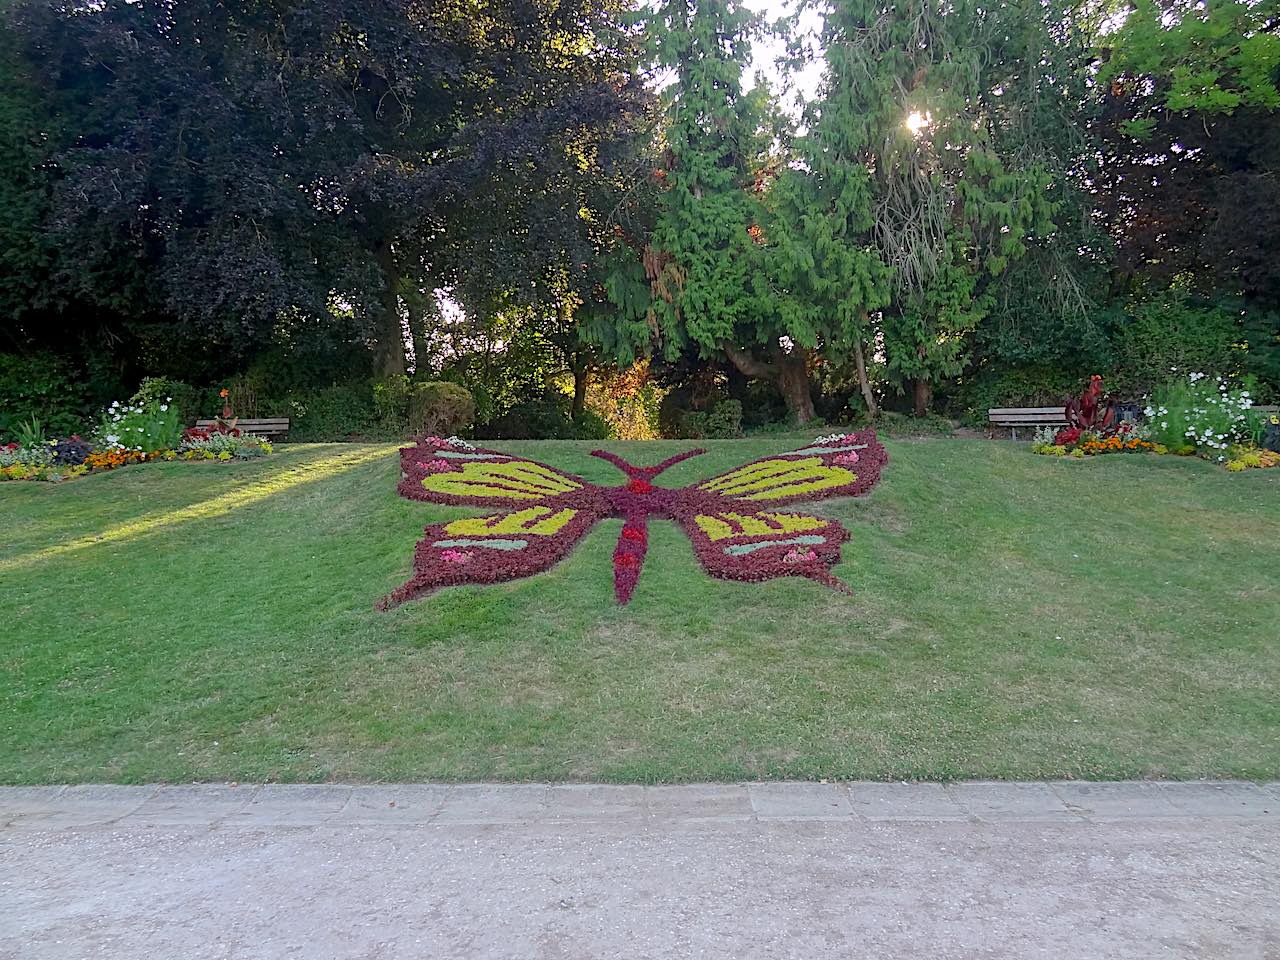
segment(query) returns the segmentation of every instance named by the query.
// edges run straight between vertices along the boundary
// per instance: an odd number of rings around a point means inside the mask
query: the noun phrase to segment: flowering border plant
[[[1150,422],[1154,437],[1173,452],[1205,456],[1222,462],[1226,460],[1226,451],[1234,445],[1251,441],[1255,432],[1254,418],[1250,413],[1253,403],[1251,391],[1245,387],[1234,387],[1223,377],[1212,378],[1200,372],[1194,372],[1181,379],[1170,381],[1154,391],[1144,411]]]
[[[171,398],[158,398],[122,404],[114,400],[106,411],[96,434],[98,449],[131,451],[150,455],[174,448],[179,441],[182,432],[179,413]]]
[[[242,433],[235,425],[236,421],[219,420],[206,428],[194,427],[185,431],[177,452],[184,460],[216,460],[224,462],[233,459],[245,460],[266,456],[274,450],[272,446],[266,439]]]
[[[1133,421],[1126,420],[1120,422],[1112,433],[1105,435],[1096,432],[1074,428],[1059,429],[1051,426],[1038,428],[1031,443],[1033,452],[1044,455],[1081,459],[1085,457],[1116,453],[1164,452],[1163,448],[1153,442],[1146,427]]]

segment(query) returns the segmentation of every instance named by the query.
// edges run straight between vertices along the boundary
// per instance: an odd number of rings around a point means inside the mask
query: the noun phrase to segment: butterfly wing
[[[501,513],[428,525],[415,550],[412,578],[379,602],[384,610],[444,586],[494,583],[522,578],[545,571],[561,560],[609,509],[598,488],[581,479],[530,460],[464,444],[431,438],[401,450],[402,476],[398,491],[407,498],[445,504],[506,507]]]
[[[712,575],[726,579],[761,581],[784,576],[806,576],[848,593],[848,588],[829,572],[840,559],[840,546],[850,535],[837,521],[801,513],[779,510],[779,506],[800,501],[865,494],[877,481],[888,454],[871,429],[860,433],[821,438],[795,450],[763,458],[686,489],[675,512],[692,543],[701,565]]]
[[[888,459],[887,452],[871,429],[857,433],[824,437],[791,451],[762,458],[700,483],[691,489],[724,497],[755,509],[839,496],[858,496],[867,492],[878,480],[881,469]]]
[[[829,569],[840,560],[840,546],[850,535],[837,521],[790,511],[753,510],[740,504],[712,505],[704,502],[701,508],[682,513],[677,517],[690,539],[699,562],[708,573],[719,578],[756,582],[787,576],[804,576],[845,592],[848,588],[831,574]]]
[[[426,438],[414,446],[401,449],[402,477],[397,490],[405,498],[443,504],[506,507],[544,503],[560,498],[578,499],[599,489],[582,479],[529,459],[496,451],[474,447],[461,441]]]

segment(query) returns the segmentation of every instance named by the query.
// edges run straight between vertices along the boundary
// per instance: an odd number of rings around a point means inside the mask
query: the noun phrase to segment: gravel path
[[[1280,783],[774,784],[653,787],[512,785],[242,786],[0,788],[0,958],[254,958],[682,958],[1152,958],[1280,958]]]

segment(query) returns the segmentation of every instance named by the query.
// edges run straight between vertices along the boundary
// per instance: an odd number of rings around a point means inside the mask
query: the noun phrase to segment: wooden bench
[[[989,422],[994,426],[1011,428],[1013,439],[1017,440],[1017,427],[1066,426],[1065,406],[1049,407],[1007,408],[989,408]]]
[[[989,422],[994,426],[1011,428],[1013,439],[1017,440],[1017,427],[1066,426],[1065,406],[1056,407],[1010,408],[989,408]],[[1258,405],[1251,408],[1254,412],[1266,416],[1280,413],[1280,406],[1266,405]]]
[[[284,436],[290,428],[290,418],[267,418],[257,419],[241,418],[235,420],[235,426],[243,433],[270,439]],[[195,427],[203,429],[216,426],[219,421],[211,419],[201,419],[196,421]]]

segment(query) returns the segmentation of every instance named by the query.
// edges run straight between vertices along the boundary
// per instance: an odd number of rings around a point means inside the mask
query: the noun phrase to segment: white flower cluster
[[[811,445],[841,443],[847,439],[849,435],[843,434],[833,434],[829,435],[816,437]]]
[[[110,420],[110,429],[102,434],[101,442],[109,448],[120,450],[132,450],[140,452],[144,450],[143,446],[135,443],[131,445],[128,440],[145,440],[148,432],[146,427],[134,424],[130,425],[125,419],[132,415],[140,415],[148,412],[144,404],[123,404],[118,401],[112,401],[106,412]],[[158,408],[161,413],[167,413],[172,402],[172,397],[166,397]],[[125,436],[134,433],[140,435],[136,437]]]
[[[447,444],[455,448],[463,450],[474,451],[476,447],[456,436],[452,436],[444,440]]]
[[[1217,450],[1225,450],[1236,440],[1243,435],[1247,427],[1248,418],[1245,412],[1253,406],[1249,391],[1240,391],[1233,396],[1225,379],[1219,375],[1216,379],[1217,392],[1206,390],[1199,405],[1192,406],[1187,412],[1189,425],[1184,434],[1194,445]],[[1204,373],[1194,372],[1187,376],[1192,385],[1208,378]]]
[[[1145,407],[1143,412],[1149,421],[1155,421],[1158,417],[1161,421],[1160,426],[1163,430],[1168,428],[1167,417],[1169,412],[1167,407],[1163,405],[1156,407],[1149,405]]]

